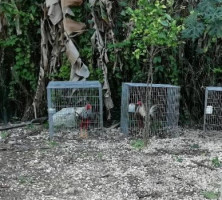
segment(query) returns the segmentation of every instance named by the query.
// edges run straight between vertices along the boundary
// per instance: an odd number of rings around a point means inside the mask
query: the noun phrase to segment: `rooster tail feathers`
[[[154,117],[156,112],[157,112],[157,105],[153,105],[150,109],[149,113],[151,117]]]

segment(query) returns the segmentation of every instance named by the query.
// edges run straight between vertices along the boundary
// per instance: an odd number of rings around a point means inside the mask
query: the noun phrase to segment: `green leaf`
[[[203,191],[203,196],[207,199],[218,199],[220,197],[220,193],[218,192],[209,191],[205,191],[204,193]]]
[[[165,14],[166,17],[169,21],[172,20],[171,16],[167,14]]]
[[[124,9],[120,14],[123,16],[126,16],[126,13]]]
[[[15,51],[17,52],[21,52],[22,49],[20,48],[16,48]]]
[[[120,6],[125,7],[127,6],[127,3],[124,1],[120,1],[118,2]]]
[[[154,57],[153,63],[155,64],[160,63],[161,63],[161,59],[162,60],[160,56],[155,56],[157,57]]]
[[[193,24],[186,27],[182,32],[182,37],[185,38],[190,38],[194,40],[198,38],[203,34],[205,27],[203,23],[199,22],[195,21],[197,22],[193,22]]]
[[[135,148],[135,149],[139,149],[140,150],[144,148],[144,141],[140,139],[136,140],[131,141],[131,146]]]
[[[212,159],[212,165],[217,168],[221,167],[222,164],[218,157],[216,157]]]
[[[167,21],[163,20],[161,20],[160,23],[164,26],[168,27],[169,25],[169,23]]]

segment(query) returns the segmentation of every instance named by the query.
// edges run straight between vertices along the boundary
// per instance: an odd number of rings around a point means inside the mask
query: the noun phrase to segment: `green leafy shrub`
[[[212,0],[201,0],[197,7],[193,10],[191,11],[190,15],[186,18],[184,22],[185,24],[185,28],[182,33],[183,37],[186,38],[191,38],[193,41],[198,38],[206,34],[212,37],[211,40],[213,41],[217,41],[214,39],[222,37],[222,30],[221,32],[222,24],[222,20],[221,22],[222,14],[222,1]],[[207,48],[203,51],[207,51]]]
[[[205,198],[208,199],[218,199],[220,197],[220,193],[218,192],[208,191],[206,191],[202,193]]]
[[[9,135],[10,134],[6,131],[2,131],[0,134],[1,139],[6,139]]]
[[[222,165],[222,164],[218,157],[216,157],[212,159],[212,165],[217,168],[221,167]]]
[[[134,42],[136,48],[133,53],[138,60],[142,56],[146,57],[149,52],[148,47],[152,45],[155,46],[163,46],[168,47],[177,46],[178,42],[178,35],[181,30],[181,26],[177,25],[177,21],[170,16],[167,12],[166,5],[160,1],[153,1],[155,2],[144,0],[138,0],[138,8],[134,10],[128,7],[128,11],[131,16],[131,19],[134,23],[134,28],[132,32],[131,38]]]
[[[144,148],[144,141],[140,139],[136,140],[131,141],[131,146],[135,148],[135,149],[139,149],[140,150]]]

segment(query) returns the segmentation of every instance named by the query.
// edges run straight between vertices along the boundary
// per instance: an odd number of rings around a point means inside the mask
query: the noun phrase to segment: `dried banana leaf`
[[[114,33],[112,29],[114,25],[113,23],[112,16],[113,1],[107,0],[89,0],[90,5],[91,7],[92,21],[94,22],[93,27],[96,30],[91,38],[92,45],[94,52],[99,54],[99,56],[97,56],[97,66],[103,70],[104,81],[103,88],[105,91],[104,100],[105,106],[108,112],[108,114],[107,118],[110,119],[111,117],[110,111],[114,106],[111,95],[111,92],[108,79],[108,74],[107,65],[105,64],[109,63],[108,54],[107,56],[108,49],[107,51],[106,45],[108,41],[113,43],[114,44],[116,43]],[[117,65],[117,62],[119,62],[118,55],[118,51],[119,50],[115,49],[116,59],[114,62],[113,68],[115,69]]]
[[[83,0],[61,0],[61,2],[62,8],[66,7],[79,6],[83,3]]]
[[[16,31],[17,35],[21,35],[22,33],[22,31],[20,27],[20,18],[19,14],[16,14],[14,21],[15,21]],[[16,10],[19,11],[16,4],[14,0],[11,0],[12,3]]]
[[[87,66],[81,61],[81,67],[76,69],[76,75],[77,75],[81,77],[88,78],[90,74],[90,73]]]
[[[42,37],[41,42],[41,48],[42,60],[42,64],[44,69],[47,70],[48,64],[48,40],[47,35],[45,29],[45,20],[41,20],[41,39]]]
[[[78,58],[76,63],[72,65],[70,76],[70,80],[73,81],[78,81],[80,79],[84,79],[88,78],[90,74],[87,66],[82,62],[80,58]]]
[[[59,0],[46,0],[46,7],[49,7],[57,3],[59,3]]]
[[[7,21],[4,14],[2,13],[0,13],[0,32],[4,32],[3,31],[4,26],[7,26]]]
[[[41,22],[41,58],[39,76],[38,84],[36,92],[32,106],[27,109],[23,117],[23,120],[32,117],[35,112],[35,117],[42,112],[40,108],[45,102],[45,90],[46,78],[51,72],[55,72],[60,65],[61,60],[59,57],[62,52],[66,52],[68,59],[71,63],[71,67],[70,80],[74,81],[85,80],[89,77],[89,71],[86,65],[81,61],[80,57],[79,52],[70,38],[72,33],[79,34],[83,32],[86,27],[85,23],[77,22],[65,16],[68,15],[75,16],[70,8],[70,7],[75,6],[80,6],[83,2],[83,0],[46,0],[42,6],[43,12],[43,19]],[[2,30],[3,23],[0,17],[0,30]],[[34,112],[32,111],[34,106]]]
[[[74,17],[75,16],[72,10],[68,7],[64,7],[63,9],[62,7],[63,17],[64,19],[66,15],[67,14]]]
[[[71,65],[74,65],[79,57],[79,55],[80,57],[79,52],[71,40],[69,39],[66,43],[66,54],[68,58],[69,62],[70,60]]]
[[[49,7],[48,14],[49,18],[53,24],[54,25],[58,24],[62,19],[63,17],[62,15],[62,11],[59,3],[56,3],[54,4]]]
[[[20,18],[18,14],[15,18],[15,22],[16,30],[17,35],[21,35],[22,33],[22,31],[20,27]]]
[[[69,35],[75,32],[76,33],[81,33],[85,31],[83,30],[87,27],[86,26],[84,23],[73,21],[73,20],[69,18],[65,18],[64,20],[63,18],[64,28],[65,32]]]

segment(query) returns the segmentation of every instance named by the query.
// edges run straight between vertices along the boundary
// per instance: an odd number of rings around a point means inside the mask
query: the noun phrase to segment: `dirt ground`
[[[89,138],[84,140],[78,138],[78,133],[59,133],[53,142],[48,140],[48,134],[47,130],[40,126],[30,126],[25,128],[16,129],[9,131],[0,133],[0,199],[7,200],[45,200],[67,200],[71,199],[75,200],[145,200],[152,199],[159,200],[164,199],[169,200],[188,199],[192,200],[215,199],[222,199],[219,194],[222,189],[222,170],[220,161],[222,161],[222,133],[218,132],[204,133],[198,130],[184,130],[180,131],[180,136],[176,138],[161,139],[153,138],[147,148],[139,148],[141,144],[139,141],[132,138],[124,138],[122,134],[116,129],[105,129],[103,132],[91,134]]]

